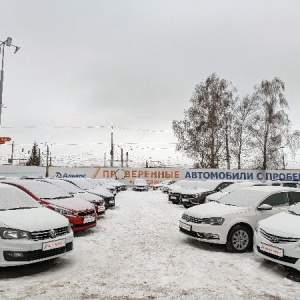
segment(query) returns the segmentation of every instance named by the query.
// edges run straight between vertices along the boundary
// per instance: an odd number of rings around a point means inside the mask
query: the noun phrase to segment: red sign
[[[9,137],[0,137],[0,144],[5,144],[6,142],[11,141],[11,138]]]

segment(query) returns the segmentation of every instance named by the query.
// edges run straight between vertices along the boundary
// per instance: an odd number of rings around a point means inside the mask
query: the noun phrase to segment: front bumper
[[[71,224],[71,227],[73,231],[74,232],[91,228],[96,226],[96,221],[97,217],[96,214],[92,214],[94,215],[80,216],[66,216]]]
[[[181,219],[179,222],[179,231],[185,234],[186,235],[198,240],[201,241],[218,244],[226,244],[227,240],[227,232],[223,226],[224,225],[197,224]]]
[[[51,259],[58,257],[65,254],[73,249],[73,243],[74,237],[72,232],[67,234],[53,239],[37,240],[9,240],[1,239],[0,250],[0,266],[2,267],[22,265],[27,264],[34,263]],[[61,241],[64,240],[64,246],[52,249],[47,250],[43,250],[43,244],[48,243],[55,242],[59,242]]]
[[[273,243],[262,236],[256,232],[254,234],[254,252],[256,256],[272,261],[279,264],[294,268],[300,271],[300,241],[291,243]]]

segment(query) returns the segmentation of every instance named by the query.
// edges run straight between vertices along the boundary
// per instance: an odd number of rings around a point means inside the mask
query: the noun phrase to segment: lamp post
[[[2,101],[3,90],[4,74],[4,54],[5,46],[11,47],[11,46],[15,48],[14,54],[15,53],[21,48],[12,44],[12,38],[8,37],[5,41],[0,41],[0,51],[2,55],[2,59],[0,79],[0,130],[1,128],[1,124],[2,106],[3,106]]]

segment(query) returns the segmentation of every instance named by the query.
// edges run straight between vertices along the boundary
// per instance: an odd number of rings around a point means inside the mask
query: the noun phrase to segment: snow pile
[[[178,222],[184,210],[182,206],[174,205],[167,200],[167,195],[159,191],[139,192],[129,190],[116,194],[116,208],[112,210],[107,210],[104,218],[99,221],[97,227],[86,232],[78,234],[74,243],[74,251],[57,260],[52,267],[27,276],[7,279],[2,273],[1,277],[0,299],[44,299],[112,299],[117,300],[124,299],[128,300],[135,299],[202,299],[228,299],[232,300],[249,299],[298,299],[300,294],[300,284],[286,278],[287,272],[272,263],[263,263],[254,257],[253,253],[235,254],[225,252],[223,246],[206,244],[196,241],[185,236],[178,231]],[[20,267],[16,272],[20,275]],[[38,264],[35,269],[39,268]]]

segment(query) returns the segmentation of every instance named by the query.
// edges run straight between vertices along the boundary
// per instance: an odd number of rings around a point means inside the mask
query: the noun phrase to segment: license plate
[[[114,200],[109,200],[109,203],[112,204],[114,203]]]
[[[89,223],[95,221],[95,217],[93,216],[87,216],[85,217],[84,218],[83,223]]]
[[[101,206],[102,207],[98,207],[98,212],[102,212],[105,211],[105,207]]]
[[[64,239],[60,239],[62,240],[50,241],[52,242],[43,243],[42,248],[43,251],[45,251],[58,248],[65,247],[66,243],[66,240]]]
[[[182,222],[180,222],[179,225],[179,227],[184,229],[188,231],[192,230],[191,229],[191,225],[186,224]]]
[[[184,202],[189,202],[189,199],[185,198],[182,198],[181,201]]]
[[[176,196],[170,196],[170,199],[175,199],[176,200],[177,199]]]
[[[270,245],[264,244],[262,243],[260,247],[261,250],[268,253],[275,255],[279,257],[283,257],[284,256],[284,252],[283,249],[275,247]]]

